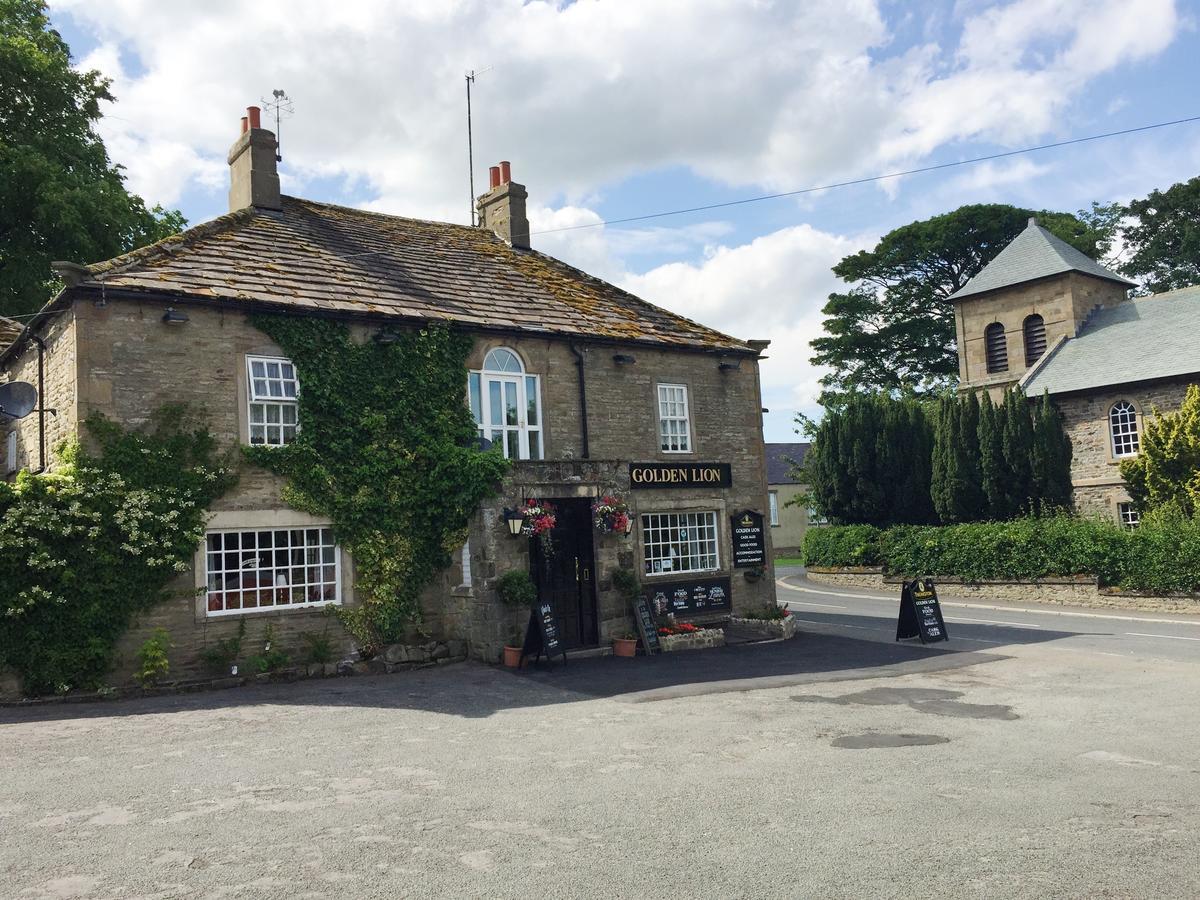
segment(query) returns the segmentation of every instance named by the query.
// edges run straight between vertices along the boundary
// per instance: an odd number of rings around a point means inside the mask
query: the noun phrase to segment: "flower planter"
[[[632,657],[636,656],[637,639],[617,638],[613,638],[613,652],[614,656],[623,657]]]
[[[771,620],[740,618],[735,617],[730,620],[732,625],[737,626],[739,634],[751,640],[786,640],[795,636],[796,630],[796,624],[795,617],[790,615],[782,619]]]
[[[515,668],[519,668],[521,657],[521,648],[505,645],[503,652],[503,662],[506,667]]]
[[[724,646],[726,642],[724,630],[717,628],[708,628],[689,633],[670,635],[659,635],[659,641],[663,652],[705,649]]]

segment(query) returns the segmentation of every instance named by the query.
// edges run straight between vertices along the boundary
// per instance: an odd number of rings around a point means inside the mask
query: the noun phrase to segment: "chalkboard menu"
[[[715,612],[727,612],[731,610],[731,583],[729,578],[709,578],[686,581],[656,582],[643,586],[643,594],[652,616],[671,614],[687,616],[692,615],[702,615]]]
[[[531,656],[536,659],[544,654],[548,661],[553,655],[562,655],[564,664],[566,660],[565,649],[560,642],[558,621],[552,603],[547,600],[539,600],[533,605],[521,654],[522,659]]]
[[[633,608],[635,623],[639,632],[645,652],[649,655],[659,652],[661,648],[658,636],[656,623],[648,602],[645,596],[640,596],[633,600]]]
[[[933,580],[925,578],[903,583],[897,630],[896,640],[919,637],[923,644],[949,640]]]
[[[765,565],[766,557],[763,515],[749,510],[745,510],[731,517],[731,531],[733,550],[733,564],[735,568],[756,568]]]

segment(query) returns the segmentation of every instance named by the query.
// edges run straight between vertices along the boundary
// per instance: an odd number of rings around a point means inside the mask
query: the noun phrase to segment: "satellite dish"
[[[36,389],[30,384],[23,382],[12,382],[0,386],[0,414],[15,419],[23,418],[35,409],[38,399]]]

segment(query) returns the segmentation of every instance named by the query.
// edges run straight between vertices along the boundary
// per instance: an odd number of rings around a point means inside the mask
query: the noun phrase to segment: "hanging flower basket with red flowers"
[[[593,520],[596,530],[603,534],[612,534],[626,535],[631,531],[632,521],[627,503],[621,495],[612,492],[599,498],[592,504],[592,512]]]
[[[522,533],[527,536],[539,538],[544,553],[548,556],[552,554],[553,549],[551,537],[551,532],[556,524],[556,511],[553,505],[546,501],[529,498],[519,510],[523,517]]]

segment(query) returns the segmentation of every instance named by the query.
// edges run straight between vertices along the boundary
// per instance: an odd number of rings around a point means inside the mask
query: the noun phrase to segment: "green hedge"
[[[989,579],[1020,580],[1058,576],[1084,575],[1097,577],[1101,584],[1149,592],[1200,592],[1200,521],[1167,514],[1147,517],[1140,528],[1130,531],[1111,523],[1060,516],[946,526],[898,526],[882,531],[865,526],[833,526],[811,529],[806,534],[804,556],[806,565],[825,567],[882,565],[889,574],[908,575],[955,576],[972,582]]]

